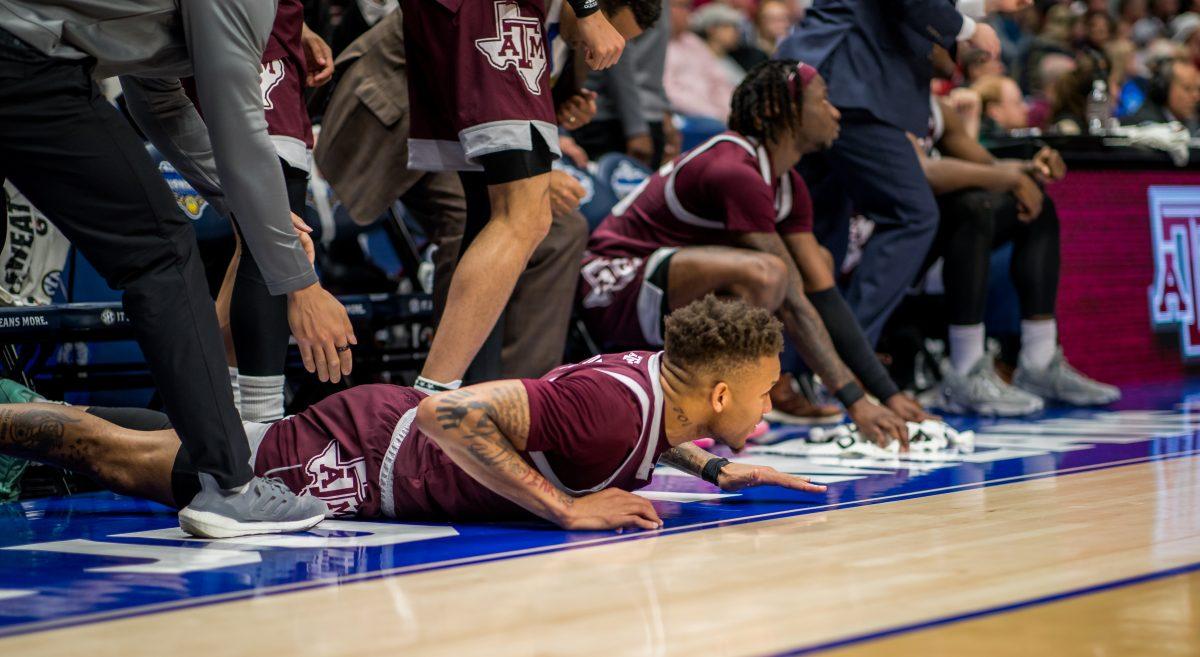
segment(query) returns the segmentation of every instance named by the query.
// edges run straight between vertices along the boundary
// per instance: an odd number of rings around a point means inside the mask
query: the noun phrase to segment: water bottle
[[[1088,133],[1094,135],[1104,134],[1111,120],[1111,110],[1106,82],[1102,79],[1097,79],[1093,81],[1092,89],[1088,96],[1086,106],[1086,119]]]

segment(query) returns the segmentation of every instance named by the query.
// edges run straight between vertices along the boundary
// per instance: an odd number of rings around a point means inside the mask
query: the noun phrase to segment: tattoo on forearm
[[[492,388],[492,394],[486,398],[478,392],[469,388],[453,392],[439,399],[436,409],[436,416],[443,430],[456,432],[465,445],[466,450],[476,461],[490,469],[504,474],[521,485],[547,495],[567,506],[574,504],[574,498],[555,487],[526,463],[506,436],[513,435],[527,436],[529,429],[529,413],[528,404],[519,390],[513,385]]]
[[[704,466],[713,455],[690,444],[675,447],[663,453],[659,461],[682,471],[699,477],[703,471]]]

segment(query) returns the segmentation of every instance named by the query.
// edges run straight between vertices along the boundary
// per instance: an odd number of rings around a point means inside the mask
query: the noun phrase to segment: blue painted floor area
[[[563,532],[546,524],[464,525],[409,524],[330,521],[317,530],[303,535],[255,537],[217,542],[188,539],[178,530],[174,513],[157,504],[109,494],[84,495],[0,505],[0,636],[373,577],[441,568],[616,541],[637,540],[659,535],[935,494],[1195,453],[1200,447],[1200,380],[1177,384],[1126,388],[1123,402],[1103,410],[1052,409],[1035,418],[1015,421],[946,418],[955,428],[977,430],[975,453],[967,454],[919,454],[893,459],[850,459],[805,455],[796,428],[778,430],[780,441],[739,456],[830,484],[825,495],[803,494],[776,488],[755,489],[726,497],[702,481],[660,468],[649,491],[666,524],[662,533]]]

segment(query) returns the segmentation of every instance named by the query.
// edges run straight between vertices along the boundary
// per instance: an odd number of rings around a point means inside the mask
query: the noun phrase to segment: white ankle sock
[[[1056,320],[1052,318],[1041,320],[1021,320],[1021,349],[1019,359],[1019,364],[1030,369],[1041,370],[1048,366],[1056,353],[1057,345],[1057,327]]]
[[[235,408],[239,409],[240,413],[241,401],[239,382],[239,370],[235,367],[228,367]]]
[[[253,422],[273,422],[283,418],[284,412],[284,395],[283,391],[284,375],[268,376],[257,376],[239,375],[239,382],[241,393],[241,416],[244,421]]]
[[[983,324],[973,325],[949,325],[949,352],[952,370],[959,376],[967,374],[971,369],[985,354],[985,330]]]
[[[460,388],[463,380],[459,379],[445,383],[433,380],[419,375],[414,383],[413,387],[424,392],[431,394],[453,390]]]

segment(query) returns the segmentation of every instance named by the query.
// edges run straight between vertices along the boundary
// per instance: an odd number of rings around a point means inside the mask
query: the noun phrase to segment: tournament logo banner
[[[1150,318],[1154,329],[1159,332],[1178,331],[1184,360],[1200,359],[1200,328],[1197,321],[1197,306],[1200,302],[1196,285],[1198,272],[1197,259],[1200,251],[1200,186],[1149,186],[1148,191],[1151,237],[1155,270],[1153,282],[1149,289]]]

